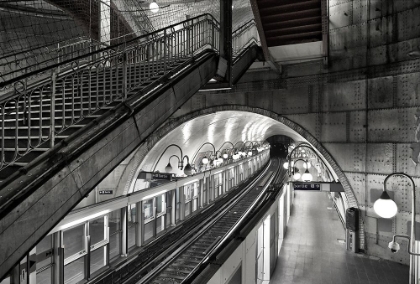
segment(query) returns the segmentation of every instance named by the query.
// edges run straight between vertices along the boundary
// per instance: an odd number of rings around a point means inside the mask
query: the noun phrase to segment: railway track
[[[272,188],[271,184],[278,184],[283,182],[285,172],[281,166],[281,159],[272,159],[268,167],[242,191],[225,204],[205,221],[206,225],[196,232],[191,234],[187,234],[182,241],[182,245],[172,252],[167,254],[166,258],[149,273],[145,275],[136,274],[123,282],[124,284],[139,283],[151,283],[155,284],[172,283],[184,283],[194,275],[202,264],[206,261],[215,249],[219,248],[228,242],[230,236],[234,233],[236,229],[245,224],[245,219],[251,216],[263,203],[269,196],[269,189]]]
[[[222,197],[217,199],[211,204],[196,214],[195,214],[182,223],[173,228],[150,243],[142,247],[135,257],[121,263],[115,267],[108,270],[107,272],[96,277],[86,283],[93,284],[112,283],[116,284],[129,283],[137,283],[129,281],[141,279],[154,268],[160,264],[171,253],[184,244],[184,238],[189,235],[199,231],[206,223],[206,220],[211,219],[224,209],[224,205],[232,203],[236,196],[251,186],[255,186],[257,177],[266,172],[269,168],[269,163],[268,165],[245,181],[241,185],[234,187],[230,190]]]

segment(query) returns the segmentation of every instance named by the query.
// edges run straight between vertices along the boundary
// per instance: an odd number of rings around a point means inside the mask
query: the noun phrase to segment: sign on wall
[[[170,173],[149,172],[147,172],[143,171],[141,172],[140,172],[137,178],[140,179],[144,179],[148,181],[153,180],[167,180],[171,181],[172,179],[172,174]]]
[[[113,190],[100,190],[99,193],[101,195],[106,195],[113,194]]]
[[[316,183],[293,183],[294,189],[297,190],[321,190],[321,185]]]

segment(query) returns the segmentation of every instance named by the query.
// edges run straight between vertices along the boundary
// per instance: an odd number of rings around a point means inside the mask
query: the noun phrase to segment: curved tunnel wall
[[[226,110],[254,111],[267,116],[274,115],[291,122],[309,135],[305,137],[315,146],[316,142],[334,159],[341,181],[347,181],[348,188],[353,190],[355,199],[349,203],[358,204],[363,220],[362,227],[364,234],[360,243],[368,254],[405,263],[409,261],[408,253],[401,251],[397,254],[391,254],[386,248],[393,234],[408,234],[411,211],[410,185],[405,179],[395,178],[389,180],[388,188],[399,206],[400,212],[394,219],[380,219],[373,211],[373,202],[379,197],[385,176],[393,172],[405,172],[413,177],[418,189],[420,185],[419,160],[420,139],[418,134],[420,111],[420,61],[419,57],[420,33],[416,23],[420,10],[418,1],[348,1],[344,2],[330,1],[330,24],[329,63],[326,67],[321,60],[297,64],[284,65],[282,75],[271,72],[248,72],[231,91],[209,92],[198,92],[172,117],[187,121],[192,114]],[[162,127],[171,128],[172,120]],[[343,17],[343,12],[351,16]]]
[[[325,163],[329,166],[337,176],[345,189],[348,205],[354,207],[358,207],[357,200],[349,182],[337,163],[325,148],[306,130],[299,125],[286,118],[269,111],[256,108],[252,108],[244,106],[221,106],[195,111],[190,113],[169,121],[163,125],[147,139],[146,143],[139,147],[124,163],[120,164],[117,173],[121,173],[118,179],[116,195],[123,195],[133,191],[135,186],[136,177],[141,170],[150,171],[155,164],[157,158],[166,146],[176,141],[179,145],[183,146],[178,139],[182,139],[182,129],[187,123],[201,119],[197,124],[202,125],[210,122],[215,123],[216,119],[216,115],[225,115],[218,119],[223,121],[225,117],[234,116],[239,116],[246,120],[252,120],[261,121],[261,124],[269,124],[268,128],[263,131],[264,135],[263,139],[275,134],[287,135],[298,141],[305,140],[312,144],[323,158]],[[196,150],[203,141],[199,140],[202,135],[194,135],[194,146],[185,148],[191,148],[190,152],[186,151],[189,155]],[[168,161],[164,160],[159,163],[161,167],[156,169],[162,170]],[[106,185],[111,179],[115,183],[115,178],[111,175],[110,180],[105,182]],[[361,221],[361,235],[363,239],[363,224]],[[243,132],[243,129],[239,129],[239,133]],[[220,145],[224,141],[218,141]],[[179,151],[175,148],[175,152]]]
[[[175,114],[180,117],[198,112],[229,110],[253,111],[279,120],[299,133],[320,151],[333,167],[347,192],[354,192],[354,196],[347,194],[351,206],[358,205],[362,212],[360,247],[369,254],[401,262],[408,263],[408,253],[391,254],[387,249],[387,245],[394,233],[409,234],[409,225],[411,210],[410,184],[406,180],[398,178],[390,179],[388,186],[400,208],[400,212],[395,219],[381,219],[373,212],[373,203],[380,195],[386,175],[395,172],[404,172],[414,177],[417,188],[420,184],[420,178],[417,164],[412,163],[418,156],[409,148],[419,144],[415,139],[416,130],[411,126],[418,121],[418,80],[420,76],[420,61],[417,59],[398,63],[370,67],[368,77],[366,69],[345,70],[323,74],[323,69],[319,63],[309,63],[288,67],[288,75],[302,76],[267,80],[259,78],[273,76],[266,71],[266,76],[250,73],[232,92],[197,93]],[[302,70],[313,70],[316,74],[301,74]]]

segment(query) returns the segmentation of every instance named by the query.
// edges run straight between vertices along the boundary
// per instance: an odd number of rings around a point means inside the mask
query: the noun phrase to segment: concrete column
[[[232,74],[231,70],[232,62],[232,0],[220,0],[220,24],[219,43],[219,47],[220,57],[226,60],[227,69],[226,70],[225,77],[226,81],[232,84]]]

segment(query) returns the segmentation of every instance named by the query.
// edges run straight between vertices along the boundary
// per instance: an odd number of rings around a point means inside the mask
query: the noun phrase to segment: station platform
[[[274,274],[269,284],[375,284],[409,284],[409,267],[398,263],[385,260],[378,260],[359,254],[346,251],[344,240],[345,236],[345,231],[333,206],[332,201],[328,199],[327,193],[307,191],[295,191],[295,199],[283,244]]]

